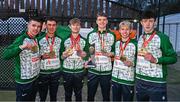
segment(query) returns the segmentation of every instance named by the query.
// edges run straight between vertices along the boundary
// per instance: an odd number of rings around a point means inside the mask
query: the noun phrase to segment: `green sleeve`
[[[137,48],[138,50],[137,43],[137,42],[134,38],[132,41],[135,46],[135,57],[134,62],[134,66],[136,66],[137,58]]]
[[[113,32],[109,32],[114,36],[114,42],[112,46],[111,47],[111,52],[115,54],[115,49],[116,37],[114,33]]]
[[[39,41],[46,36],[46,33],[44,32],[40,32],[37,37],[38,42]]]
[[[61,54],[60,58],[61,58],[62,65],[64,60],[63,58],[62,60],[62,56],[63,52],[67,49],[65,49],[65,43],[64,45],[65,42],[68,38],[64,39],[63,39],[61,43],[60,56]]]
[[[89,44],[87,40],[88,39],[83,38],[85,41],[85,46],[83,50],[87,53],[86,57],[82,59],[87,60],[88,60],[89,56],[88,54],[89,52]]]
[[[89,38],[89,37],[92,32],[90,32],[87,37],[86,42],[86,49],[85,50],[87,54],[87,58],[90,58],[89,47],[90,47]]]
[[[114,35],[114,42],[112,46],[112,52],[115,53],[115,47],[116,37]]]
[[[169,39],[169,37],[164,34],[160,34],[161,42],[162,57],[158,58],[158,64],[173,64],[177,62],[177,55],[173,48],[173,47]]]
[[[23,37],[23,35],[19,37],[12,43],[14,44],[12,44],[5,49],[3,53],[3,59],[6,59],[7,60],[15,57],[18,56],[21,51],[23,51],[18,47],[23,44],[24,35]]]
[[[64,40],[68,38],[69,37],[71,33],[71,28],[70,30],[69,26],[61,26],[59,25],[56,30],[56,35],[60,37]]]
[[[60,55],[60,59],[62,63],[63,59],[61,57],[63,53],[65,50],[64,43],[65,41],[61,39],[60,50],[60,54],[59,52]]]

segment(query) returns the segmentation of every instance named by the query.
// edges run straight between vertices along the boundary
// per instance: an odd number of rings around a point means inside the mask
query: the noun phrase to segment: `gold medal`
[[[108,52],[104,49],[101,49],[102,54],[103,53],[107,53]]]
[[[51,51],[50,50],[49,55],[50,58],[54,58],[55,56],[55,51]]]
[[[147,50],[147,49],[143,47],[143,48],[140,49],[141,51],[146,52]]]
[[[73,53],[73,49],[70,48],[69,47],[66,51],[68,55],[72,55]]]
[[[38,52],[38,47],[37,46],[33,46],[31,49],[32,52],[34,53]]]
[[[139,50],[138,54],[142,56],[143,56],[148,52],[146,48],[143,47]]]
[[[128,59],[124,56],[121,56],[120,59],[122,62],[126,61]]]

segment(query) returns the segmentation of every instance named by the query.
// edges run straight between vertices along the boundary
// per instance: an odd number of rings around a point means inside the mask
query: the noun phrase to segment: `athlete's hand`
[[[133,63],[131,61],[127,60],[123,62],[125,66],[131,67],[132,65],[133,67]]]
[[[31,50],[33,46],[31,43],[25,43],[25,44],[18,46],[22,49],[27,49]]]
[[[109,57],[113,57],[115,55],[111,52],[106,52],[104,53],[103,54],[103,55]]]
[[[42,59],[49,59],[50,57],[48,53],[46,53],[42,55]]]
[[[87,55],[85,51],[80,51],[76,53],[79,55],[77,56],[80,56],[82,58],[86,57],[86,55]]]
[[[146,60],[151,62],[152,63],[156,63],[157,61],[155,57],[150,53],[146,53],[144,56],[144,57]]]

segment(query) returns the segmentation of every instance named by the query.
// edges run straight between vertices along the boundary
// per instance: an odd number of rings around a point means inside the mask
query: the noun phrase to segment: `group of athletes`
[[[45,25],[45,30],[41,31],[42,27],[42,23],[40,18],[36,17],[30,19],[27,26],[27,30],[23,31],[17,39],[9,46],[5,50],[2,57],[5,59],[15,58],[15,71],[16,93],[16,101],[36,101],[36,93],[38,92],[40,97],[40,101],[46,101],[49,92],[50,101],[57,101],[57,92],[63,90],[58,90],[60,82],[63,82],[65,93],[65,101],[72,101],[72,95],[74,95],[76,101],[82,101],[82,90],[84,82],[84,76],[87,76],[87,101],[94,101],[98,85],[100,84],[103,101],[110,101],[110,90],[112,87],[112,101],[133,101],[135,95],[137,101],[167,101],[167,90],[166,85],[167,69],[166,65],[176,63],[177,59],[177,55],[173,48],[168,36],[155,29],[156,17],[154,13],[150,11],[144,11],[140,18],[140,22],[143,28],[144,32],[138,39],[132,39],[130,35],[133,28],[132,23],[126,20],[119,23],[119,31],[121,38],[117,40],[115,34],[107,27],[108,21],[106,14],[102,13],[97,14],[96,22],[97,26],[87,36],[87,38],[84,38],[79,34],[81,26],[81,22],[79,18],[74,18],[69,21],[69,27],[71,31],[67,38],[63,39],[61,37],[61,32],[57,32],[58,21],[52,17],[46,18]],[[59,81],[61,76],[62,76],[63,81]]]

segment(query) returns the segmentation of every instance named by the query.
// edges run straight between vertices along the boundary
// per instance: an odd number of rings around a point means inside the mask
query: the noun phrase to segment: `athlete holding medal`
[[[50,101],[57,101],[57,93],[59,84],[61,63],[60,64],[61,46],[62,42],[61,38],[56,35],[56,31],[57,23],[56,19],[52,17],[48,17],[46,20],[46,23],[47,33],[45,32],[47,34],[41,34],[44,36],[41,36],[39,41],[41,58],[42,58],[41,63],[41,67],[39,79],[39,88],[40,100],[45,102],[47,95],[49,89]]]
[[[40,67],[40,58],[39,47],[37,41],[37,35],[39,34],[41,27],[41,19],[36,17],[33,17],[32,19],[31,17],[27,25],[27,30],[22,32],[18,38],[9,46],[5,49],[3,56],[4,60],[5,59],[15,58],[15,72],[16,90],[16,101],[35,101],[37,89],[37,79],[39,75]]]
[[[136,40],[130,38],[130,36],[129,36],[132,29],[132,26],[130,22],[128,21],[122,21],[119,25],[119,31],[121,35],[121,39],[120,40],[116,42],[115,47],[115,57],[112,74],[112,97],[113,101],[133,101],[134,91],[134,90],[135,68],[136,58],[137,44]]]
[[[82,91],[84,75],[84,65],[86,57],[86,54],[85,49],[87,49],[86,46],[86,41],[79,33],[81,26],[81,24],[80,19],[76,18],[74,18],[69,21],[71,32],[70,36],[66,39],[65,40],[63,46],[63,53],[61,57],[62,57],[63,61],[63,75],[64,83],[65,97],[65,101],[72,101],[72,97],[74,91],[75,94],[75,100],[78,101],[82,101]]]
[[[166,85],[167,69],[166,65],[175,63],[177,61],[176,52],[175,52],[171,43],[168,36],[159,31],[155,30],[156,17],[153,11],[144,11],[141,16],[140,22],[143,27],[144,31],[144,34],[139,37],[138,44],[138,53],[136,67],[136,88],[137,94],[136,92],[137,97],[137,101],[167,101],[167,92]]]
[[[103,95],[103,101],[110,101],[110,84],[112,68],[112,63],[111,58],[114,54],[115,36],[107,27],[108,21],[106,14],[105,14],[101,12],[97,15],[96,24],[97,22],[97,28],[96,28],[91,32],[88,35],[87,39],[90,46],[89,47],[91,50],[89,51],[94,53],[95,65],[96,66],[92,68],[88,68],[88,96],[87,100],[90,101],[94,101],[94,99],[99,83],[101,87],[102,97]],[[92,49],[94,51],[91,51]]]

